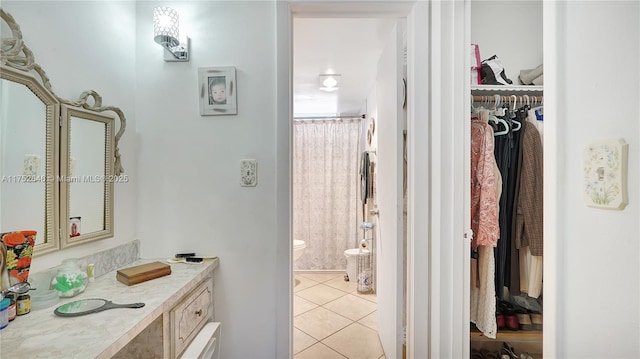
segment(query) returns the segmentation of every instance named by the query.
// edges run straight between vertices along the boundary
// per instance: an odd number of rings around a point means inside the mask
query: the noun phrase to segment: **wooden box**
[[[116,275],[117,280],[129,286],[171,274],[171,266],[157,261],[149,263],[131,267],[118,270]]]

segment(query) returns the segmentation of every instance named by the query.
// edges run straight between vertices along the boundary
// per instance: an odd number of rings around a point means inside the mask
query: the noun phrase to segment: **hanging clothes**
[[[472,247],[477,253],[477,259],[471,259],[470,320],[486,337],[495,339],[497,334],[495,284],[495,263],[493,247],[497,244],[499,233],[498,222],[499,202],[502,189],[502,179],[493,154],[493,130],[488,124],[487,119],[488,111],[481,113],[481,118],[476,117],[472,118],[472,144],[471,148],[472,198],[472,229],[474,233]]]
[[[510,232],[509,255],[507,264],[504,269],[508,272],[505,276],[505,286],[507,286],[511,295],[520,295],[520,268],[519,245],[516,245],[514,236],[516,225],[517,207],[521,177],[521,171],[523,158],[522,155],[522,142],[513,157],[517,159],[514,165],[515,183],[512,194],[512,200],[513,206],[511,207],[509,227]],[[527,108],[523,107],[515,112],[515,120],[521,124],[519,132],[520,138],[524,132],[524,127],[527,126],[526,120],[527,116]]]
[[[471,228],[474,234],[472,241],[470,304],[470,320],[487,338],[495,338],[497,333],[496,312],[497,301],[520,299],[534,300],[541,294],[542,284],[542,140],[542,122],[531,116],[527,106],[515,111],[507,112],[496,121],[488,121],[489,111],[482,110],[471,120]],[[487,156],[486,150],[492,148],[492,156]],[[504,122],[508,124],[507,131],[502,131]],[[492,192],[486,183],[494,183]],[[490,124],[503,123],[492,129]],[[541,255],[531,255],[539,249]],[[494,171],[490,173],[489,167],[493,167]]]
[[[511,130],[504,135],[495,137],[495,158],[503,178],[503,188],[500,203],[499,223],[500,229],[500,240],[495,250],[496,266],[496,295],[500,300],[504,300],[504,287],[510,286],[510,264],[511,258],[512,228],[511,223],[513,214],[515,190],[517,181],[517,165],[520,146],[520,138],[521,131],[515,131]],[[507,122],[511,124],[511,114],[507,111],[504,118]]]
[[[542,256],[543,252],[543,174],[542,145],[539,133],[535,126],[528,123],[525,128],[523,142],[522,163],[518,198],[515,239],[516,245],[520,247],[529,246],[533,256]]]
[[[488,338],[495,339],[497,333],[496,310],[495,281],[495,261],[493,248],[486,246],[478,246],[478,259],[472,259],[471,264],[471,276],[470,321]]]
[[[527,127],[523,141],[523,163],[527,160],[527,164],[522,170],[529,178],[522,183],[517,206],[517,215],[514,228],[515,242],[519,249],[520,269],[520,291],[528,294],[529,297],[536,298],[540,296],[542,288],[543,268],[543,155],[542,135],[543,122],[538,120],[533,109],[529,111],[526,123]]]
[[[496,178],[494,171],[494,167],[495,159],[493,155],[494,147],[493,131],[487,122],[483,121],[478,117],[473,117],[471,125],[471,227],[474,234],[472,241],[472,249],[474,250],[480,245],[496,247],[500,233],[498,217],[495,211],[498,204],[495,188]]]
[[[361,194],[361,201],[363,205],[367,203],[367,199],[369,198],[370,194],[371,177],[370,174],[370,160],[368,151],[364,151],[361,153],[360,168]]]

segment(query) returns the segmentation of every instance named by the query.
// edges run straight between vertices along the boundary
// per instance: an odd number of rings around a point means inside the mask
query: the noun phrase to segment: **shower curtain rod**
[[[364,114],[362,115],[338,116],[321,116],[299,117],[294,117],[293,119],[294,121],[311,120],[330,120],[351,119],[363,119],[367,116]]]

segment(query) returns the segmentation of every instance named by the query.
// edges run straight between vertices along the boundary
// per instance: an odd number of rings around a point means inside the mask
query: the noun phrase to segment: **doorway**
[[[379,178],[377,189],[388,189],[377,193],[382,193],[379,203],[381,213],[376,224],[376,261],[378,268],[376,279],[377,295],[374,302],[378,307],[376,312],[367,314],[366,319],[374,322],[377,328],[381,328],[380,339],[387,358],[402,358],[405,321],[405,292],[406,254],[403,238],[405,231],[402,208],[403,194],[403,177],[404,133],[406,128],[405,113],[402,106],[406,93],[403,80],[403,61],[405,57],[402,25],[398,26],[399,19],[406,18],[406,8],[399,17],[397,12],[390,12],[388,7],[374,13],[368,5],[366,14],[354,12],[353,6],[344,13],[332,5],[330,13],[316,6],[292,6],[293,52],[295,62],[296,21],[334,20],[338,22],[376,20],[393,25],[391,29],[379,32],[384,44],[392,40],[391,49],[381,49],[376,58],[375,78],[370,80],[373,84],[366,88],[362,103],[346,114],[354,117],[364,114],[363,131],[364,150],[370,149],[367,137],[371,123],[375,124],[379,149],[374,150],[379,172],[385,174],[384,178]],[[304,338],[307,342],[316,341],[310,346],[329,347],[331,336],[318,338],[326,333],[307,333],[312,339],[302,335],[299,330],[309,326],[297,320],[301,310],[297,305],[301,303],[309,308],[313,305],[299,299],[297,288],[293,288],[293,319],[294,355],[303,351],[296,344],[296,336]],[[303,66],[293,63],[294,89],[293,93],[294,115],[312,120],[316,117],[334,117],[345,117],[345,110],[335,111],[315,108],[305,112],[296,110],[296,101],[300,99],[296,89],[296,78],[303,76],[297,70]],[[334,289],[342,278],[329,278],[331,273],[306,273],[298,279],[308,282],[314,278],[332,283]],[[349,74],[338,69],[317,69],[310,76],[316,77],[331,70],[342,74],[344,81]],[[339,99],[328,104],[336,106],[341,104]],[[376,88],[376,80],[386,85]],[[364,214],[369,221],[376,216]],[[348,357],[347,353],[334,349],[343,356]],[[361,238],[361,233],[356,233],[356,239]],[[315,286],[319,287],[325,283],[319,282]],[[355,67],[360,64],[354,59]],[[392,54],[385,57],[382,53]],[[294,209],[292,216],[297,216]],[[310,310],[322,311],[315,308]]]

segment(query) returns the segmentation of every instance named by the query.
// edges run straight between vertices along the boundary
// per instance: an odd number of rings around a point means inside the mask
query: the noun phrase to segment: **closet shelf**
[[[502,95],[517,94],[524,92],[531,93],[542,94],[544,88],[543,86],[523,85],[511,85],[507,86],[493,85],[471,85],[471,89],[472,93],[481,93],[487,95],[490,93],[494,93]]]
[[[506,330],[497,332],[496,339],[487,338],[481,331],[472,330],[470,334],[472,341],[503,341],[510,342],[508,341],[521,342],[527,341],[536,342],[542,342],[543,332],[541,331],[525,331],[521,330],[517,331],[510,331]]]

